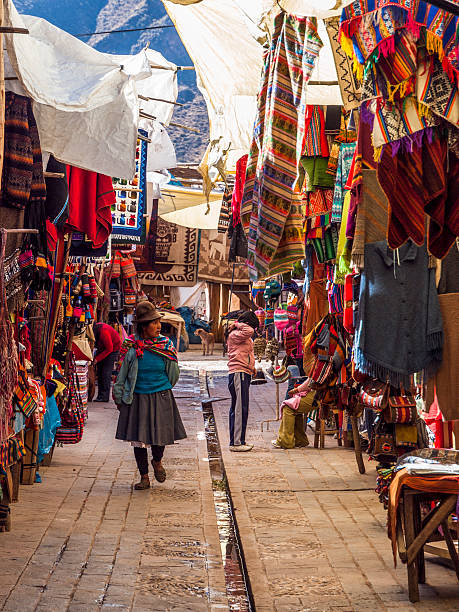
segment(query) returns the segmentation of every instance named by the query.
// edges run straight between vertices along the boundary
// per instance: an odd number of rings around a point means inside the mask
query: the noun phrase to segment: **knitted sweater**
[[[359,320],[356,331],[354,346],[354,360],[358,370],[383,381],[389,380],[395,386],[409,383],[409,375],[427,368],[435,368],[441,360],[443,341],[442,321],[435,281],[435,270],[428,268],[428,254],[425,246],[418,247],[410,241],[399,249],[399,256],[389,248],[386,241],[370,243],[365,246],[365,266],[361,278],[359,309]]]

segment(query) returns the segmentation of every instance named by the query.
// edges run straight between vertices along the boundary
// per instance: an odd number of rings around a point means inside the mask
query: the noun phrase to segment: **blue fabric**
[[[143,357],[138,358],[138,372],[136,384],[134,392],[140,394],[149,394],[171,389],[172,386],[167,375],[166,368],[165,359],[159,355],[155,354],[150,351],[144,351]]]
[[[48,397],[46,403],[46,411],[43,420],[43,427],[39,433],[39,440],[37,454],[39,464],[45,455],[50,451],[53,445],[56,431],[61,425],[61,420],[55,397],[53,396]]]

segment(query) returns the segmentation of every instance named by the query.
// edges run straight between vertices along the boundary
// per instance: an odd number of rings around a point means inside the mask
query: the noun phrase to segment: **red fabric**
[[[233,227],[236,227],[241,220],[241,205],[244,189],[248,156],[247,154],[239,159],[236,164],[236,171],[234,188],[232,198],[231,209],[232,213]]]
[[[112,224],[111,205],[117,202],[111,178],[107,176],[71,166],[68,166],[69,198],[69,217],[66,225],[69,230],[74,230],[84,233],[93,244],[94,248],[99,248],[105,243],[112,231]]]
[[[119,335],[110,325],[104,324],[99,324],[99,335],[96,342],[97,354],[95,360],[97,364],[113,352],[118,352],[121,347],[121,340]]]

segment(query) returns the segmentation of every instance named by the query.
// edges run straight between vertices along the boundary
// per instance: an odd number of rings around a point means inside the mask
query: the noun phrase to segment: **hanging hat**
[[[264,312],[266,312],[265,325],[269,325],[273,323],[274,321],[274,310],[273,308],[269,308]]]
[[[289,379],[291,375],[289,371],[283,363],[282,365],[275,369],[274,369],[273,373],[273,377],[276,384],[280,384],[285,382]]]
[[[287,313],[288,319],[290,322],[294,322],[298,321],[298,308],[296,304],[289,304],[287,308]]]
[[[254,376],[253,376],[250,384],[253,385],[267,384],[266,378],[264,372],[260,369],[258,370],[257,370]]]
[[[262,337],[257,337],[253,342],[253,347],[255,358],[260,361],[264,358],[265,354],[266,344],[267,344],[266,339]]]
[[[155,307],[149,302],[144,301],[138,304],[136,311],[136,316],[135,320],[137,324],[150,322],[154,320],[161,319],[163,315],[157,311]]]
[[[255,281],[252,286],[252,297],[256,297],[257,294],[264,291],[265,290],[266,284],[264,280],[262,281]]]
[[[274,323],[276,328],[281,331],[281,330],[285,329],[288,325],[289,324],[287,311],[283,309],[277,308],[274,312]]]
[[[271,280],[266,283],[266,287],[264,293],[264,298],[266,301],[277,298],[280,295],[281,291],[281,286],[278,281],[274,280]]]
[[[266,358],[269,359],[274,360],[277,355],[278,355],[279,351],[279,343],[277,339],[276,338],[272,338],[267,342],[266,349]]]
[[[265,322],[266,314],[264,310],[263,309],[259,309],[255,311],[255,315],[256,315],[259,321],[260,327],[263,327]]]

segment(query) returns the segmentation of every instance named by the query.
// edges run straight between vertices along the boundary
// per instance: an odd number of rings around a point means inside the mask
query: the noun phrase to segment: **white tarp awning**
[[[118,56],[102,53],[40,18],[18,14],[11,0],[5,0],[5,25],[29,29],[29,35],[4,34],[9,62],[5,66],[6,76],[18,76],[18,81],[7,80],[7,89],[30,97],[34,102],[34,112],[39,130],[42,149],[52,153],[61,161],[100,173],[130,179],[135,173],[135,152],[139,115],[138,88],[143,96],[175,101],[177,96],[176,66],[152,50],[145,50],[134,56]],[[174,106],[159,102],[142,102],[141,107],[164,123],[169,123]]]
[[[221,194],[219,199],[215,200],[208,203],[207,202],[194,206],[179,210],[166,213],[159,212],[160,217],[167,222],[186,227],[204,230],[214,230],[218,229],[218,225],[222,203]]]
[[[263,43],[268,38],[274,15],[280,10],[275,0],[203,0],[196,2],[188,0],[163,0],[164,5],[176,28],[195,66],[198,86],[206,100],[210,125],[210,145],[201,168],[212,181],[216,180],[227,151],[226,169],[234,169],[236,160],[249,151],[251,141],[262,67]],[[306,104],[338,105],[342,104],[339,86],[327,84],[338,80],[330,42],[323,23],[320,22],[319,33],[324,44],[310,80],[318,85],[307,85]],[[351,2],[336,0],[284,0],[280,3],[288,13],[314,15],[322,18],[340,14],[342,7]]]
[[[187,188],[173,185],[165,185],[161,187],[161,198],[159,204],[159,215],[162,216],[169,213],[175,213],[179,211],[191,211],[201,206],[204,206],[204,214],[207,207],[207,201],[201,190]],[[223,197],[223,192],[212,191],[209,196],[209,203],[219,202],[220,207]],[[189,227],[196,227],[196,226],[185,223],[180,224]]]

